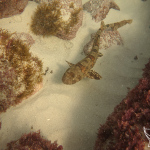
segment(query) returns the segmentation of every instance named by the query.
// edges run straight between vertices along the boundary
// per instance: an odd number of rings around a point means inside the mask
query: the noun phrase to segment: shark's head
[[[75,73],[70,70],[70,67],[65,73],[62,78],[62,82],[65,84],[72,85],[70,84],[74,84],[82,79],[82,77],[80,75]]]

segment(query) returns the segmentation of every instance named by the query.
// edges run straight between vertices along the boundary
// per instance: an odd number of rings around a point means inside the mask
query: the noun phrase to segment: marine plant
[[[26,98],[27,97],[35,91],[36,85],[40,84],[42,81],[42,61],[35,57],[29,52],[30,46],[23,42],[23,41],[12,36],[13,34],[14,33],[10,34],[7,30],[1,29],[0,30],[0,112],[6,111],[6,109],[13,105],[15,105],[22,101],[22,99]]]
[[[19,139],[15,141],[11,141],[11,142],[7,144],[7,146],[6,150],[21,150],[25,149],[32,150],[63,150],[63,148],[60,144],[59,147],[56,141],[53,144],[52,142],[48,140],[43,138],[40,134],[40,131],[37,132],[31,132],[27,134],[21,135],[23,136]]]
[[[81,8],[74,8],[74,4],[72,2],[69,6],[69,10],[71,10],[70,12],[70,16],[68,20],[63,20],[63,16],[62,11],[64,8],[62,10],[62,5],[60,2],[60,1],[55,0],[51,1],[53,2],[47,3],[44,2],[37,6],[37,8],[31,19],[31,27],[30,25],[31,30],[34,34],[39,35],[47,36],[52,35],[62,37],[59,35],[64,33],[63,32],[66,34],[70,33],[71,30],[70,30],[74,25],[78,23],[79,17],[78,15],[81,10]]]
[[[145,143],[149,141],[147,139],[144,134],[143,127],[148,128],[150,127],[150,59],[144,70],[143,77],[143,78],[139,80],[139,84],[133,89],[129,92],[125,99],[118,105],[115,107],[114,111],[107,119],[106,123],[102,125],[99,129],[96,142],[95,145],[95,150],[105,150],[103,149],[112,150],[118,150],[125,149],[130,150],[134,149],[143,150],[145,149]]]
[[[51,3],[46,3],[44,2],[37,6],[37,8],[33,16],[32,17],[31,26],[31,30],[37,35],[44,35],[42,36],[49,35],[55,35],[57,31],[61,29],[64,22],[62,21],[60,8],[62,7],[59,5],[59,1],[54,1],[50,4]]]

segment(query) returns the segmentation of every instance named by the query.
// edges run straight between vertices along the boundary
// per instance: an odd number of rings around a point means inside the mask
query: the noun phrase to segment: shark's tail
[[[107,30],[114,31],[123,26],[127,24],[131,24],[133,20],[131,19],[129,20],[125,20],[118,22],[110,24],[105,25],[103,20],[101,23],[101,27],[103,30]]]

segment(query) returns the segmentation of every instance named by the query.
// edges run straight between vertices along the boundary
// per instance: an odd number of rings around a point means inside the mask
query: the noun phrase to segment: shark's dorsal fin
[[[93,70],[91,70],[88,72],[86,77],[92,79],[100,80],[102,78],[98,73]]]
[[[66,61],[70,67],[73,66],[75,65],[71,63],[67,61]]]

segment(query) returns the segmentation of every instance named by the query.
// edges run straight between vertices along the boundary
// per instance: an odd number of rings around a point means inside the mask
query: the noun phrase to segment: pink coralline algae
[[[42,137],[41,138],[40,131],[37,132],[29,133],[30,134],[25,134],[19,139],[15,141],[13,141],[7,144],[7,146],[6,150],[63,150],[63,147],[60,145],[59,147],[56,141],[53,143],[50,142],[52,141],[47,140]]]
[[[150,59],[144,70],[143,77],[143,78],[139,80],[139,84],[132,90],[130,91],[126,97],[120,104],[115,107],[114,111],[107,119],[106,123],[102,125],[99,129],[97,139],[95,145],[95,149],[93,150],[120,150],[124,149],[129,150],[144,150],[145,146],[145,143],[148,143],[148,140],[144,134],[143,127],[148,128],[150,128]]]
[[[119,32],[117,31],[103,31],[102,35],[101,33],[100,41],[100,45],[99,50],[102,49],[106,49],[110,47],[114,44],[119,45],[123,45],[123,41],[121,37]],[[93,43],[94,41],[95,34],[94,32],[91,36],[91,40],[84,46],[83,50],[86,55],[92,50]]]
[[[34,42],[30,35],[23,33],[19,34],[15,33],[10,34],[7,30],[0,29],[0,113],[5,111],[11,106],[13,106],[19,103],[24,99],[28,97],[32,94],[34,93],[42,87],[42,63],[37,57],[33,57],[31,53],[29,51],[30,47]],[[18,38],[24,38],[22,37],[27,37],[23,39],[25,40],[21,40]]]
[[[112,0],[91,0],[87,2],[83,5],[83,9],[91,13],[92,17],[92,19],[93,19],[97,22],[98,22],[106,18],[106,16],[111,8],[118,10],[120,10],[119,6]]]
[[[28,0],[1,0],[0,3],[0,19],[3,18],[9,17],[14,15],[22,13],[24,9],[28,3]]]

